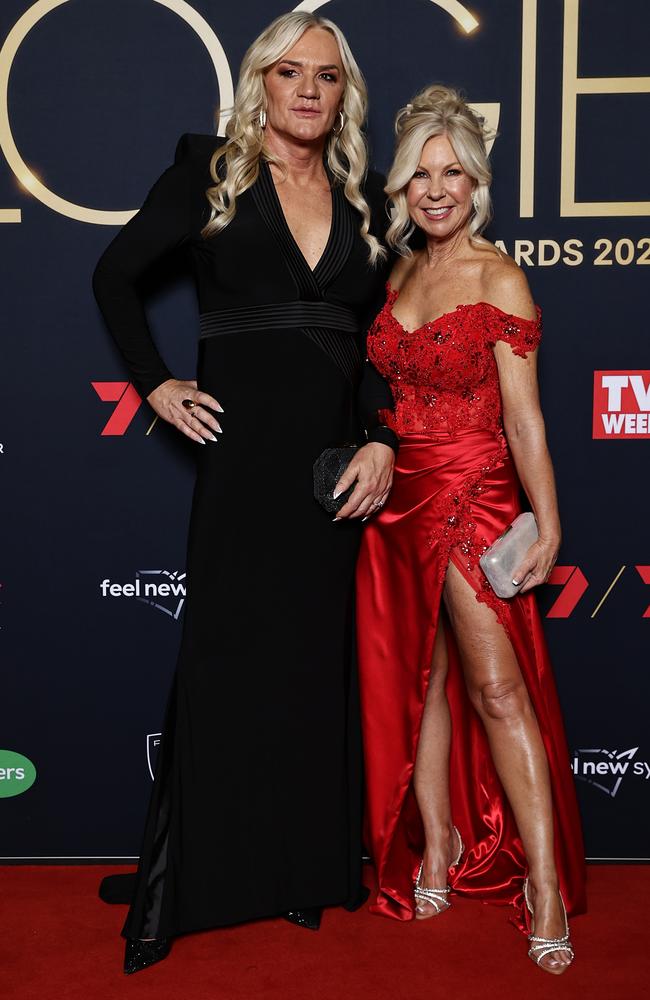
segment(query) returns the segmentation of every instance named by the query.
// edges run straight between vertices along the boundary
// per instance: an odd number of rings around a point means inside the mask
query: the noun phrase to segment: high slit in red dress
[[[510,639],[538,721],[549,764],[553,800],[556,862],[562,892],[569,915],[585,910],[585,864],[580,820],[557,692],[534,594],[530,592],[507,601],[496,598],[478,565],[478,558],[520,512],[520,486],[504,434],[498,374],[493,348],[497,340],[505,341],[521,357],[538,347],[542,322],[508,315],[487,302],[464,305],[417,330],[407,332],[391,313],[398,292],[389,288],[387,301],[368,334],[368,357],[391,384],[396,407],[381,416],[401,437],[393,488],[387,504],[365,529],[357,573],[358,638],[367,787],[366,838],[377,869],[378,889],[371,911],[405,921],[414,918],[413,882],[424,850],[424,835],[412,784],[415,760],[446,571],[450,560],[494,613]],[[493,764],[483,725],[469,700],[453,634],[446,628],[449,667],[447,690],[452,722],[450,785],[452,817],[465,842],[465,854],[449,878],[454,892],[515,907],[515,924],[524,932],[523,880],[528,870],[516,824]]]

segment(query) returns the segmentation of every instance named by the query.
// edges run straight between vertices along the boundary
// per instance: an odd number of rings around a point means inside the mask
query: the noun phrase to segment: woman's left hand
[[[334,492],[335,498],[347,489],[356,481],[356,485],[349,499],[336,516],[335,521],[347,518],[364,518],[378,511],[383,505],[388,497],[392,484],[395,456],[393,450],[387,445],[376,442],[370,442],[358,450],[339,481]]]
[[[529,548],[526,556],[513,575],[513,583],[517,583],[524,579],[524,583],[518,593],[524,593],[547,580],[556,561],[560,545],[559,540],[546,540],[541,537]]]

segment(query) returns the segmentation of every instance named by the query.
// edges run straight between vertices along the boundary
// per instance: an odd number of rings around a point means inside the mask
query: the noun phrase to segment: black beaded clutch
[[[315,499],[330,513],[337,513],[342,508],[349,498],[356,484],[354,483],[335,499],[333,493],[340,478],[344,473],[357,450],[357,446],[346,446],[342,447],[325,449],[313,465],[314,495]]]

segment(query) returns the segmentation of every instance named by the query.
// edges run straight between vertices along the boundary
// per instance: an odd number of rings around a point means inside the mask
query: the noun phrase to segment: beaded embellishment
[[[468,572],[473,573],[488,543],[477,531],[472,512],[472,503],[481,494],[488,473],[505,459],[508,451],[503,431],[502,404],[497,366],[493,348],[497,341],[508,342],[514,354],[523,357],[538,347],[541,337],[541,310],[537,306],[537,319],[529,320],[507,313],[487,302],[464,304],[413,331],[406,330],[393,314],[392,308],[400,292],[387,285],[387,301],[368,332],[367,349],[369,359],[390,384],[395,402],[394,411],[380,411],[381,420],[400,436],[441,432],[453,435],[462,430],[474,428],[494,432],[496,449],[480,469],[443,498],[438,527],[429,539],[429,546],[442,546],[445,551],[459,553]],[[497,597],[484,575],[475,598],[491,607],[506,629],[509,622],[507,603]],[[438,564],[443,575],[446,571],[448,559],[441,559]]]
[[[369,359],[391,385],[395,403],[394,411],[382,411],[381,419],[399,435],[445,430],[452,434],[461,429],[474,427],[499,432],[502,427],[502,408],[497,368],[493,348],[497,341],[506,341],[516,355],[523,357],[538,347],[541,336],[541,310],[537,309],[537,320],[529,320],[509,314],[486,302],[464,304],[413,331],[407,331],[393,315],[392,307],[399,293],[388,286],[386,303],[368,332],[367,349]]]

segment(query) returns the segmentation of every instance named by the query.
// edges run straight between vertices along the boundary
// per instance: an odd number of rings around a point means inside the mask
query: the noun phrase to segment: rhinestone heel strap
[[[414,896],[416,900],[431,904],[435,909],[435,916],[451,906],[448,896],[451,890],[449,885],[443,888],[429,888],[421,885],[423,866],[424,861],[422,860],[418,872],[414,888]],[[456,827],[453,828],[458,840],[458,851],[456,856],[449,867],[455,867],[459,862],[464,850],[464,845],[460,833]]]
[[[571,944],[567,917],[564,902],[560,893],[565,928],[565,934],[557,938],[545,938],[534,934],[534,914],[529,897],[529,882],[527,877],[524,883],[524,895],[527,908],[531,915],[532,933],[527,936],[530,943],[528,955],[538,966],[544,957],[558,951],[568,952],[571,963],[574,958],[574,951]]]

